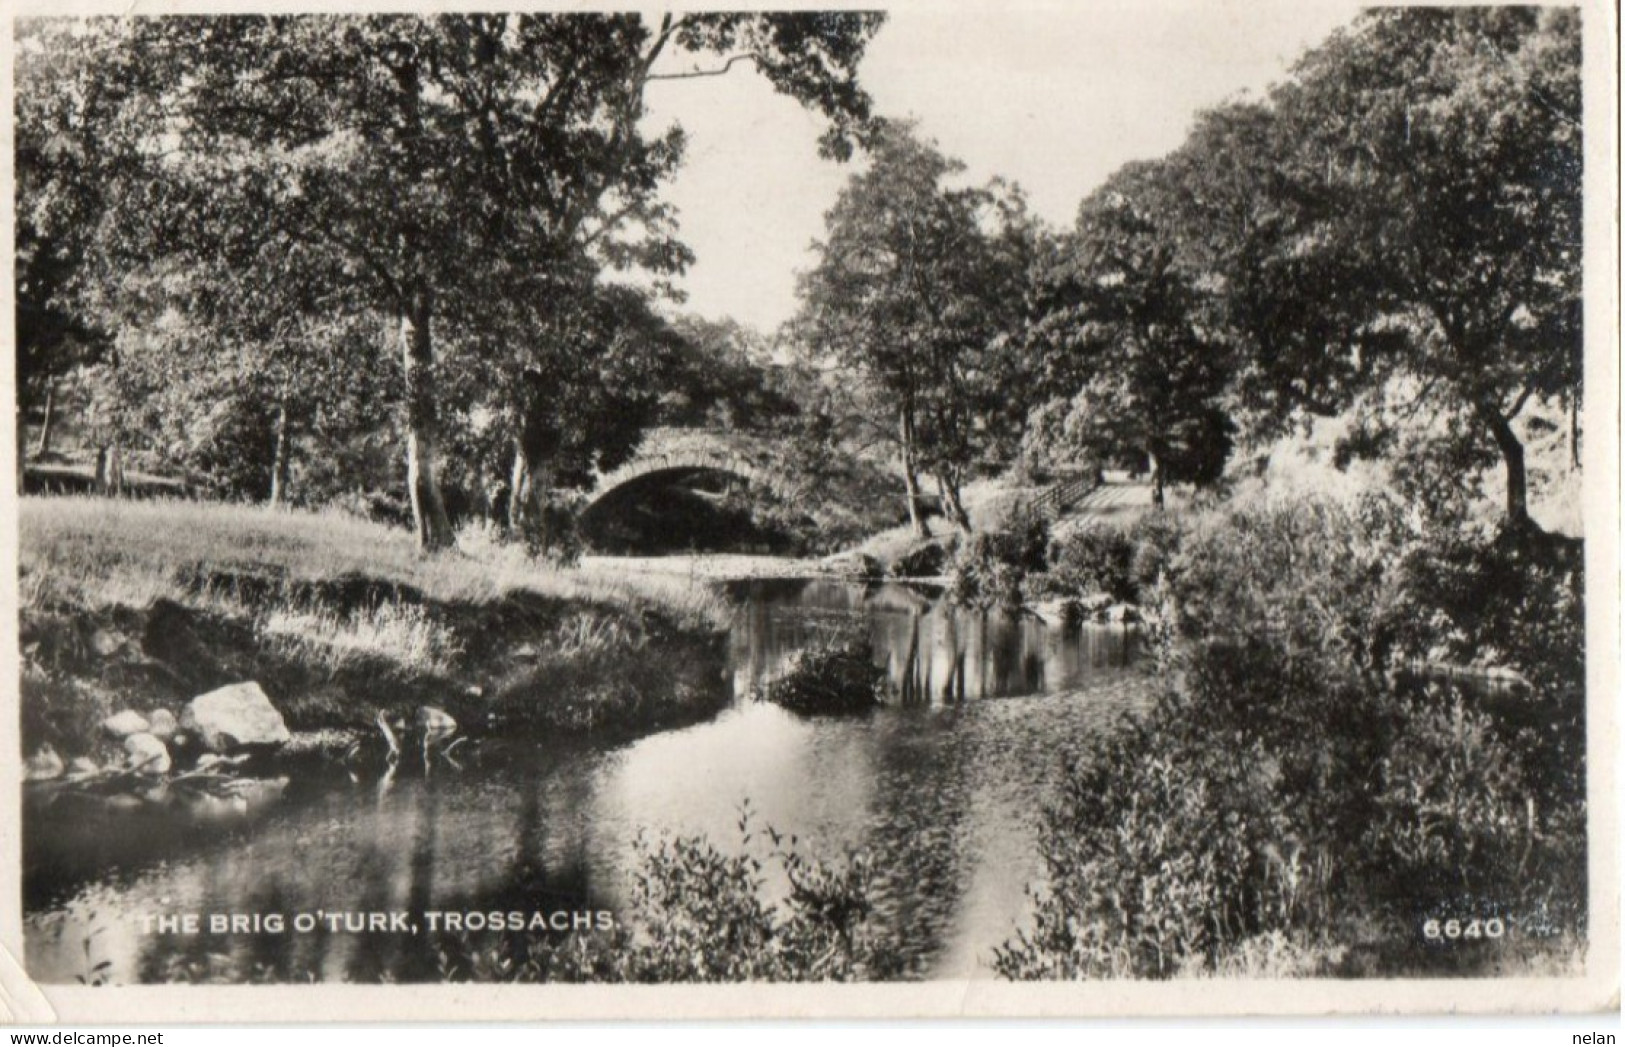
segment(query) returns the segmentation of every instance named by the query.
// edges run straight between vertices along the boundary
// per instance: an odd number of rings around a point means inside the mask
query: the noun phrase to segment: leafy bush
[[[983,532],[971,536],[959,546],[950,564],[949,577],[949,594],[956,603],[979,607],[1019,607],[1023,599],[1022,583],[1027,574],[1003,556],[1004,548],[997,533]]]
[[[869,927],[873,874],[870,858],[860,853],[836,864],[810,860],[795,852],[797,841],[766,829],[769,857],[787,887],[782,901],[769,900],[766,863],[753,852],[756,841],[747,807],[740,820],[741,850],[726,854],[702,837],[680,836],[651,843],[640,838],[629,913],[611,933],[586,936],[517,936],[497,946],[480,947],[465,939],[443,941],[440,956],[441,977],[449,981],[735,982],[750,981],[860,981],[891,976],[894,951]]]
[[[1155,512],[1141,516],[1129,526],[1128,537],[1134,548],[1130,569],[1130,577],[1135,588],[1135,599],[1144,602],[1152,589],[1162,582],[1184,539],[1185,525],[1181,515],[1167,512]]]
[[[1370,849],[1384,856],[1385,894],[1390,897],[1414,897],[1423,902],[1459,894],[1510,899],[1520,894],[1519,853],[1531,841],[1533,806],[1516,760],[1488,715],[1468,706],[1459,692],[1446,697],[1446,688],[1435,685],[1403,701],[1400,710],[1400,727],[1383,760],[1376,801],[1378,811],[1367,833]]]
[[[912,547],[894,558],[888,566],[887,573],[893,578],[930,578],[942,575],[948,568],[952,546],[935,539]]]
[[[859,626],[844,627],[791,654],[780,674],[756,687],[752,693],[755,700],[772,702],[799,714],[818,714],[861,712],[879,704],[887,679],[885,670],[875,665],[870,638]]]
[[[1418,618],[1436,620],[1444,626],[1422,640],[1435,644],[1437,655],[1453,661],[1501,664],[1516,669],[1539,689],[1550,693],[1577,692],[1584,687],[1584,604],[1583,545],[1580,541],[1519,529],[1439,528],[1430,530],[1407,550],[1405,567],[1410,600]]]
[[[1156,593],[1181,545],[1185,529],[1180,517],[1164,511],[1144,515],[1127,526],[1096,522],[1081,527],[1051,544],[1048,571],[1029,577],[1025,585],[1031,601],[1053,599],[1072,601],[1094,599],[1146,607],[1156,602]]]
[[[1046,570],[1049,549],[1049,523],[1042,514],[1025,508],[1020,508],[1007,519],[1005,529],[976,532],[959,544],[949,565],[949,591],[955,602],[980,607],[998,606],[1014,608],[1022,605],[1024,581],[1028,575]]]
[[[1431,525],[1387,498],[1353,502],[1243,503],[1142,539],[1160,561],[1153,589],[1163,606],[1176,681],[1146,721],[1116,734],[1089,762],[1069,768],[1061,799],[1046,815],[1041,840],[1047,875],[1031,925],[996,952],[995,969],[1010,978],[1190,975],[1264,970],[1328,974],[1358,967],[1360,950],[1400,948],[1402,962],[1424,971],[1492,961],[1467,950],[1423,950],[1417,916],[1451,906],[1535,914],[1562,933],[1582,933],[1585,917],[1583,743],[1578,555],[1537,536],[1474,534]],[[1528,691],[1499,692],[1430,683],[1390,670],[1430,650],[1469,660],[1488,651],[1531,679]],[[1101,542],[1114,568],[1123,563],[1120,543]],[[1538,651],[1521,629],[1551,645]]]
[[[1043,513],[1027,503],[1023,502],[1017,504],[1006,517],[1001,528],[997,532],[1001,557],[1024,572],[1044,571],[1048,565],[1051,536],[1050,521]]]
[[[1173,630],[1177,639],[1223,638],[1237,643],[1259,636],[1271,637],[1289,651],[1325,654],[1371,672],[1384,668],[1410,618],[1401,590],[1397,506],[1383,499],[1366,499],[1352,504],[1328,499],[1300,499],[1289,502],[1251,501],[1194,520],[1166,568]]]
[[[532,557],[560,567],[576,566],[586,549],[579,518],[587,499],[581,492],[549,491],[539,506],[533,507],[527,512],[515,537]]]
[[[1139,595],[1134,573],[1136,546],[1126,531],[1116,527],[1096,524],[1080,528],[1054,544],[1046,586],[1053,592],[1070,596],[1105,595],[1122,602],[1133,602]]]
[[[1302,944],[1327,930],[1324,918],[1335,874],[1337,825],[1318,816],[1347,778],[1351,757],[1331,741],[1283,754],[1280,739],[1297,734],[1292,725],[1332,703],[1317,674],[1278,658],[1266,647],[1243,649],[1213,648],[1196,656],[1189,691],[1166,693],[1145,723],[1116,734],[1089,764],[1070,768],[1060,802],[1046,814],[1041,843],[1049,886],[1036,907],[1035,926],[996,951],[994,969],[1010,978],[1165,977],[1216,969],[1240,944],[1261,934],[1280,933]]]

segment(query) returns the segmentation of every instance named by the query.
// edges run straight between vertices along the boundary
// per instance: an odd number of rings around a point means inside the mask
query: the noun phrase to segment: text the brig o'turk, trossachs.
[[[575,909],[548,910],[466,911],[429,910],[417,914],[404,910],[378,911],[320,910],[291,913],[194,913],[144,914],[136,919],[144,934],[169,935],[281,934],[290,933],[412,934],[446,932],[522,931],[584,932],[613,930],[617,922],[610,910]]]

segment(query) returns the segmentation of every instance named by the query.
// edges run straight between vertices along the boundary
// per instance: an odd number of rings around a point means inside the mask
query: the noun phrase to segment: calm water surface
[[[797,835],[800,849],[829,858],[861,848],[872,854],[878,876],[877,919],[903,943],[909,973],[936,977],[987,976],[991,948],[1008,937],[1026,912],[1025,887],[1038,876],[1035,830],[1064,756],[1147,703],[1148,680],[1134,667],[1135,636],[1116,627],[1050,628],[1031,618],[950,610],[933,594],[893,585],[867,589],[826,581],[740,583],[733,592],[743,602],[729,648],[735,701],[712,721],[625,744],[597,745],[590,741],[469,747],[462,769],[382,781],[329,768],[297,774],[282,804],[248,829],[187,836],[115,826],[90,831],[36,815],[25,823],[28,967],[38,980],[72,982],[105,960],[112,981],[159,980],[181,963],[258,971],[260,977],[335,980],[434,979],[436,972],[431,936],[390,933],[159,935],[145,932],[141,918],[178,913],[616,909],[624,903],[638,833],[703,833],[728,850],[741,847],[737,822],[748,799],[753,824]],[[802,718],[747,697],[752,684],[833,623],[865,621],[903,701],[857,718]]]

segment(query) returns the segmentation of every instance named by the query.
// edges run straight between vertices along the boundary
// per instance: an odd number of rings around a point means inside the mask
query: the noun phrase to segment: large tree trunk
[[[286,402],[279,403],[276,419],[269,505],[273,508],[281,508],[287,499],[290,467],[289,436],[289,422]]]
[[[124,472],[119,446],[115,443],[110,443],[99,448],[98,452],[95,481],[97,490],[104,495],[118,496],[124,492]]]
[[[961,498],[960,483],[957,475],[950,471],[937,473],[938,483],[945,511],[951,522],[964,534],[971,533],[972,528]]]
[[[550,539],[546,509],[546,499],[552,483],[552,475],[545,463],[532,458],[526,451],[523,439],[516,439],[510,485],[508,512],[508,524],[511,534],[521,539],[535,551],[544,553],[549,547]]]
[[[1506,474],[1505,518],[1507,523],[1514,528],[1523,528],[1529,524],[1527,482],[1524,448],[1507,418],[1496,407],[1479,405],[1478,415],[1488,429],[1502,456]]]
[[[929,537],[929,530],[923,509],[917,467],[914,454],[914,426],[910,412],[906,407],[899,413],[900,435],[908,514],[916,537],[923,538]]]
[[[505,515],[505,522],[510,534],[516,537],[521,536],[531,496],[529,484],[530,474],[528,459],[521,439],[515,438],[513,448],[513,459],[508,488],[508,502]]]
[[[55,381],[48,383],[43,410],[42,422],[34,454],[37,459],[45,457],[49,452],[54,420],[54,401]]]
[[[435,470],[438,436],[436,392],[434,383],[432,333],[432,297],[425,291],[418,291],[400,317],[400,332],[407,405],[407,460],[409,496],[420,549],[430,551],[452,546],[454,538]]]
[[[1165,478],[1162,462],[1154,451],[1147,450],[1150,483],[1152,490],[1152,504],[1154,508],[1161,509],[1165,507]]]

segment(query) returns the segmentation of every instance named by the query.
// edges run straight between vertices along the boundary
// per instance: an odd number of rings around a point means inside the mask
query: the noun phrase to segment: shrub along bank
[[[642,841],[625,922],[606,935],[508,935],[495,942],[446,937],[439,944],[440,975],[448,982],[612,982],[873,981],[899,977],[900,950],[870,922],[873,868],[866,855],[835,862],[808,860],[771,827],[758,832],[747,807],[740,817],[738,846],[725,853],[704,838],[681,836]],[[781,893],[769,890],[769,876],[783,884]]]
[[[1583,578],[1579,544],[1534,533],[1422,523],[1390,499],[1367,497],[1358,501],[1248,502],[1206,514],[1095,559],[1156,604],[1158,658],[1170,686],[1154,711],[1074,767],[1041,832],[1047,880],[1030,923],[997,952],[994,968],[1007,978],[1478,973],[1560,967],[1575,957],[1585,935]],[[1399,670],[1417,658],[1487,659],[1521,674],[1529,685],[1499,689],[1465,686]],[[1154,581],[1133,568],[1161,556]]]
[[[869,636],[859,625],[834,629],[809,645],[792,653],[779,673],[755,687],[752,693],[753,700],[770,702],[802,715],[836,714],[861,712],[878,706],[886,695],[887,677],[885,670],[876,665]]]

